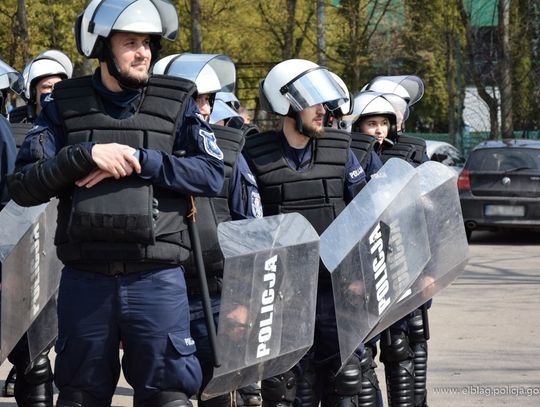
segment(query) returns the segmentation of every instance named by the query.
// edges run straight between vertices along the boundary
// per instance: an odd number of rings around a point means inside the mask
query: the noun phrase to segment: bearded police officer
[[[326,135],[324,125],[325,107],[338,106],[348,100],[348,95],[336,82],[327,70],[310,61],[298,59],[293,59],[279,63],[268,74],[260,86],[261,105],[268,111],[283,116],[283,128],[246,138],[245,154],[258,182],[265,215],[293,212],[298,212],[306,217],[320,235],[365,184],[364,171],[350,150],[350,136],[341,133]],[[338,374],[341,363],[339,354],[337,330],[330,275],[321,267],[319,278],[314,345],[300,363],[291,370],[262,382],[263,406],[291,406],[296,398],[303,405],[317,406],[320,401],[323,406],[347,405],[356,406],[361,388],[361,348],[345,365]]]
[[[178,17],[174,6],[166,0],[93,0],[78,18],[75,31],[78,49],[86,57],[99,59],[99,66],[93,76],[67,80],[58,84],[20,150],[15,174],[10,180],[11,197],[21,204],[31,206],[59,196],[58,223],[55,239],[58,256],[64,263],[58,298],[59,335],[56,346],[55,384],[60,389],[57,406],[109,406],[120,374],[118,347],[121,340],[124,351],[122,365],[126,380],[134,387],[134,406],[187,406],[191,395],[196,394],[201,382],[201,372],[189,326],[189,309],[185,282],[181,265],[188,258],[187,195],[215,195],[223,186],[223,155],[210,128],[200,119],[193,97],[196,88],[192,82],[164,76],[148,77],[149,67],[157,57],[161,38],[175,39],[178,28]]]

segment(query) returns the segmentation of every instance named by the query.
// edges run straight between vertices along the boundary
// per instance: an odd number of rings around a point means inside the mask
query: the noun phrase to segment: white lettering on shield
[[[385,256],[384,245],[380,228],[380,223],[377,223],[376,227],[371,233],[369,237],[370,251],[374,258],[372,262],[374,275],[376,294],[378,305],[379,316],[390,304],[390,299],[387,295],[389,290],[389,285],[387,275],[387,268]]]
[[[272,335],[272,329],[273,313],[275,293],[274,289],[276,278],[276,271],[277,255],[276,255],[265,261],[265,272],[263,279],[268,289],[263,290],[261,301],[262,305],[260,312],[261,314],[261,320],[259,326],[258,340],[259,344],[257,348],[257,358],[263,357],[270,354],[271,349],[267,347],[267,343],[270,339]]]
[[[31,273],[30,277],[31,291],[31,310],[32,316],[38,315],[39,307],[40,285],[40,238],[39,221],[35,226],[32,231],[32,238],[33,240],[31,248]]]

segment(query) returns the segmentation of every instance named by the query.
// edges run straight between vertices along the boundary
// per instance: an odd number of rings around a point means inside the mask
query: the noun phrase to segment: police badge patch
[[[257,191],[252,191],[251,194],[251,207],[252,215],[256,218],[262,218],[263,216],[263,210],[260,195]]]
[[[216,142],[216,138],[213,132],[209,132],[202,129],[199,130],[199,135],[203,137],[205,151],[210,155],[218,159],[223,160],[223,153],[220,149]]]

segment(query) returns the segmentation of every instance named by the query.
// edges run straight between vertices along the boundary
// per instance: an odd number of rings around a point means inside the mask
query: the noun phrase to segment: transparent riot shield
[[[10,201],[0,213],[0,226],[1,296],[0,327],[0,361],[4,360],[24,333],[36,322],[28,337],[31,360],[53,342],[57,334],[57,324],[54,303],[58,287],[62,265],[56,256],[53,238],[56,227],[56,201],[34,207],[24,208]]]
[[[380,323],[382,328],[386,328],[409,313],[422,305],[441,290],[452,283],[463,271],[467,263],[468,255],[468,247],[457,186],[457,174],[446,166],[437,162],[429,161],[416,168],[420,180],[421,198],[425,213],[431,256],[429,261],[413,284],[396,304],[389,311]],[[368,337],[369,340],[378,333],[373,331]]]
[[[414,168],[401,159],[390,159],[320,237],[321,258],[331,274],[332,280],[341,358],[342,364],[348,359],[370,332],[383,330],[378,325],[393,305],[413,283],[430,257],[425,217],[420,199],[419,177]]]
[[[221,363],[220,367],[215,368],[212,379],[203,391],[203,400],[217,396],[262,379],[287,371],[301,359],[312,345],[314,331],[316,298],[319,264],[319,236],[308,221],[296,212],[257,219],[221,223],[218,228],[218,235],[225,262],[217,338],[217,349]]]

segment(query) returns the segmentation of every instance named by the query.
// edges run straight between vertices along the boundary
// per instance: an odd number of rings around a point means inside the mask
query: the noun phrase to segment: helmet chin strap
[[[303,128],[303,123],[299,113],[295,111],[294,116],[296,130],[301,134],[304,135]]]

